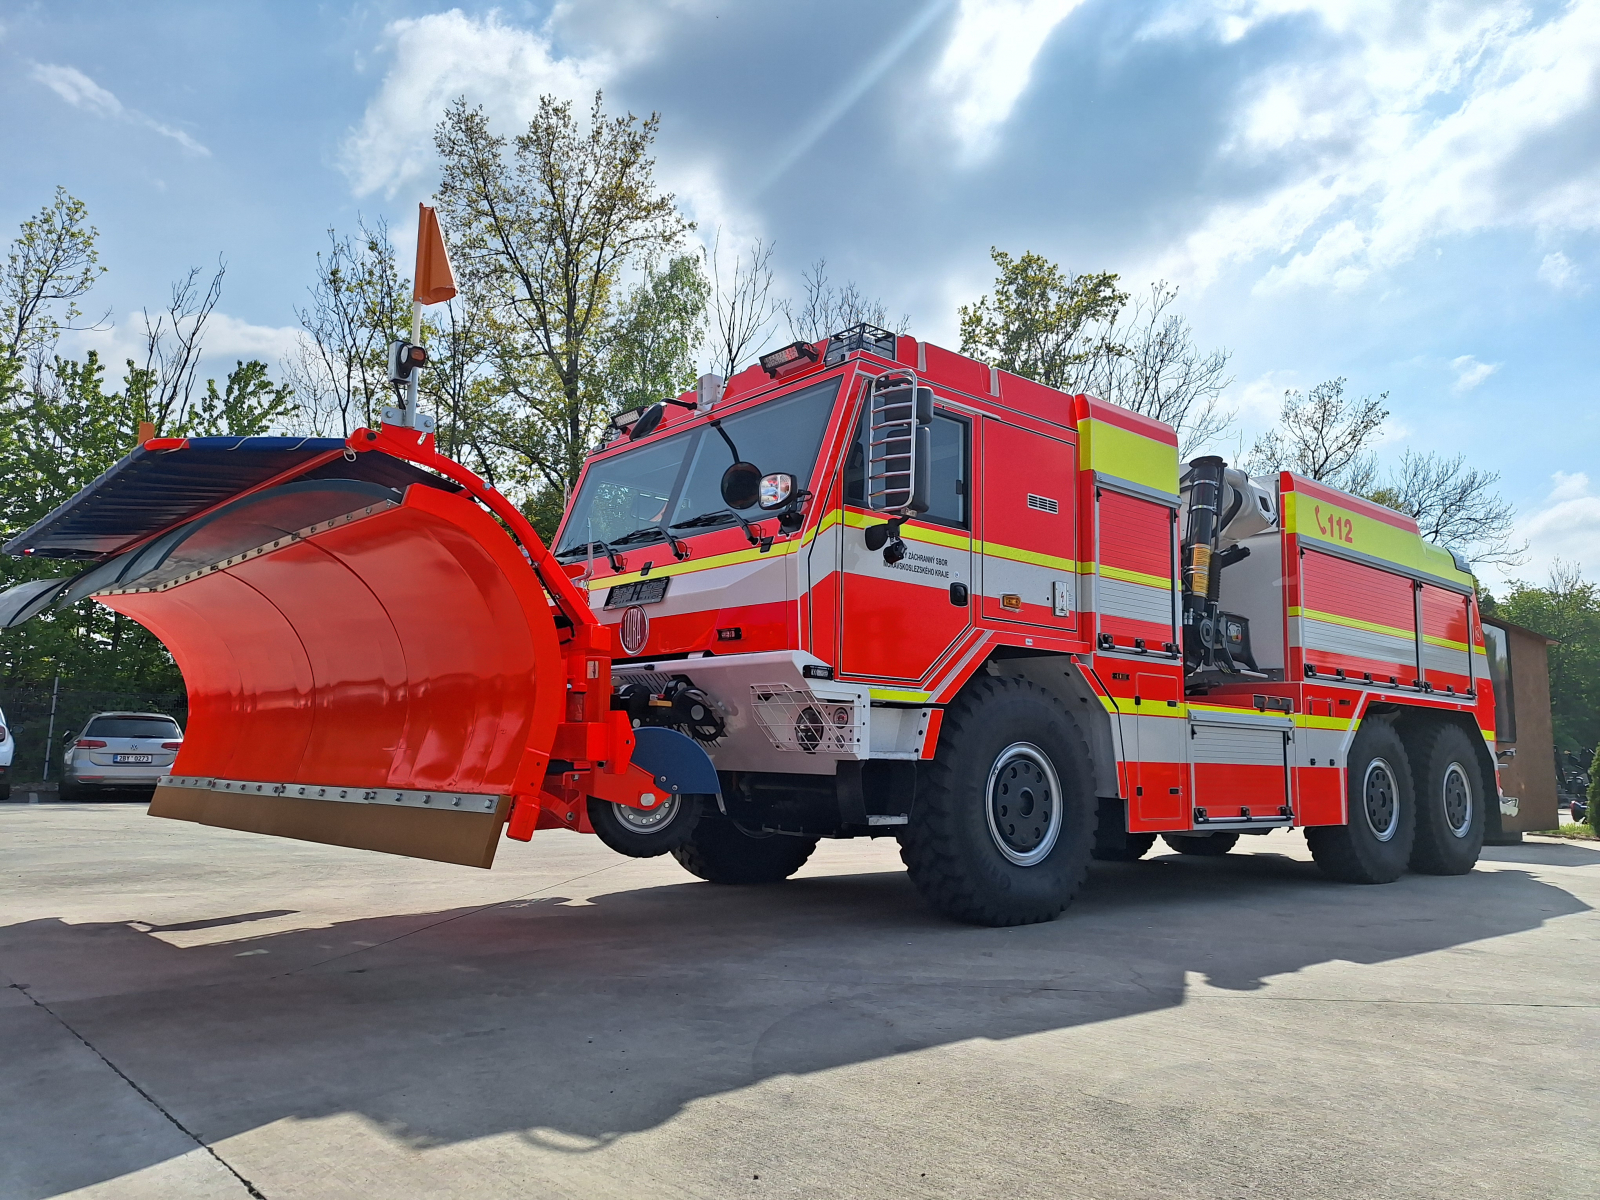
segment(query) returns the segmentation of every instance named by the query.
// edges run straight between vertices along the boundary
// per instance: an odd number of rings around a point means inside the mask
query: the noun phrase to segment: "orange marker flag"
[[[457,295],[457,287],[435,210],[419,203],[419,222],[415,273],[414,300],[423,305],[431,305],[448,301]]]

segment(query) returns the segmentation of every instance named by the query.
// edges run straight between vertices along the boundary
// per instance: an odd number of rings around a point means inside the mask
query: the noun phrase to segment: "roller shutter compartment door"
[[[1097,490],[1097,567],[1094,584],[1099,635],[1109,635],[1117,648],[1135,649],[1137,641],[1154,653],[1177,644],[1176,623],[1175,568],[1176,564],[1175,511],[1163,504],[1126,495],[1103,487]]]

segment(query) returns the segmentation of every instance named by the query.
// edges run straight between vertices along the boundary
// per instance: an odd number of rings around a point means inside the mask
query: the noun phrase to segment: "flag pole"
[[[404,423],[409,427],[414,426],[418,410],[420,369],[413,369],[410,373],[406,394],[407,419]],[[414,298],[412,316],[411,341],[412,345],[420,345],[423,302]]]

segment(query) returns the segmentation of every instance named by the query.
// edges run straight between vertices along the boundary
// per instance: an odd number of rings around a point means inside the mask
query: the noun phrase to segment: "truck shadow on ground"
[[[1214,987],[1246,991],[1327,961],[1378,964],[1534,928],[1588,907],[1563,889],[1506,866],[1460,878],[1408,877],[1386,888],[1329,884],[1307,862],[1261,852],[1212,860],[1163,856],[1135,864],[1097,864],[1079,901],[1056,923],[1001,931],[950,924],[926,911],[901,872],[807,877],[769,888],[721,888],[693,881],[570,900],[558,896],[479,908],[390,915],[328,927],[250,936],[249,914],[185,923],[193,929],[237,922],[237,940],[180,948],[131,924],[68,925],[51,919],[0,927],[0,960],[12,978],[208,1144],[278,1121],[357,1113],[408,1145],[419,1148],[514,1131],[543,1146],[579,1153],[667,1120],[688,1104],[784,1074],[824,1071],[971,1039],[1006,1039],[1125,1017],[1180,1004],[1195,974]],[[111,1139],[50,1169],[49,1189],[66,1190],[149,1166],[139,1142]],[[1537,861],[1567,846],[1489,850],[1498,862]]]

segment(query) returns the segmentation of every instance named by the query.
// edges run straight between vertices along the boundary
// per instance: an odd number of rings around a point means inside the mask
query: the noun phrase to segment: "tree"
[[[714,370],[729,380],[757,349],[775,321],[780,308],[771,295],[774,278],[770,265],[774,247],[760,239],[756,240],[745,255],[735,253],[730,274],[725,274],[720,248],[721,234],[719,230],[707,255],[711,278],[710,312],[711,340],[710,353]]]
[[[510,144],[492,132],[483,110],[457,99],[437,128],[434,141],[444,166],[437,196],[442,222],[451,229],[458,271],[486,304],[501,333],[493,348],[498,381],[510,403],[498,426],[501,443],[521,457],[544,487],[563,494],[574,482],[609,413],[599,369],[623,271],[674,250],[691,226],[676,210],[673,196],[657,189],[651,152],[660,117],[607,117],[597,91],[586,130],[574,119],[571,104],[544,95],[528,128]]]
[[[1195,345],[1188,321],[1171,310],[1179,289],[1161,281],[1151,285],[1148,296],[1112,319],[1081,369],[1081,384],[1074,388],[1171,425],[1179,436],[1180,455],[1186,459],[1227,430],[1234,417],[1220,407],[1220,395],[1234,380],[1226,372],[1231,352],[1220,348],[1204,353]]]
[[[1581,568],[1558,561],[1552,566],[1548,584],[1542,587],[1526,582],[1513,582],[1506,597],[1497,604],[1497,614],[1510,621],[1537,631],[1561,643],[1550,648],[1549,659],[1553,722],[1557,748],[1577,752],[1600,746],[1600,585],[1582,579]]]
[[[1107,332],[1129,297],[1117,289],[1118,275],[1104,272],[1087,275],[1070,275],[1040,255],[1029,252],[1016,259],[995,247],[990,255],[999,269],[992,298],[987,295],[959,309],[961,352],[1008,371],[1064,391],[1080,392],[1095,356],[1115,352]]]
[[[1492,489],[1500,474],[1468,467],[1462,454],[1451,458],[1432,452],[1424,454],[1406,450],[1397,469],[1382,484],[1369,492],[1367,497],[1415,518],[1423,537],[1438,544],[1453,547],[1474,563],[1514,566],[1525,559],[1525,545],[1512,543],[1514,507]]]
[[[1368,449],[1389,414],[1383,405],[1389,393],[1354,400],[1344,397],[1345,378],[1339,377],[1314,386],[1308,396],[1292,389],[1285,392],[1278,427],[1257,440],[1246,463],[1251,473],[1286,470],[1362,495],[1375,487],[1377,470],[1376,458]]]
[[[318,253],[316,277],[310,288],[311,306],[296,311],[304,332],[288,371],[314,433],[345,436],[359,426],[375,426],[383,405],[389,400],[387,353],[391,341],[410,337],[409,281],[401,279],[386,224],[381,218],[370,226],[358,216],[358,233],[353,237],[328,229],[329,249]]]
[[[98,266],[97,229],[88,223],[88,211],[84,203],[57,186],[53,200],[34,217],[22,223],[18,237],[12,242],[4,267],[0,269],[0,358],[48,360],[61,333],[83,314],[76,303],[86,295],[106,268]]]
[[[695,354],[705,336],[710,285],[696,255],[678,255],[658,270],[652,265],[647,266],[643,277],[619,306],[600,366],[603,392],[620,411],[676,396],[693,384],[696,375]]]
[[[887,309],[882,300],[866,298],[853,279],[837,287],[828,280],[825,259],[819,257],[802,276],[803,298],[799,304],[785,300],[780,306],[787,320],[792,338],[815,343],[835,333],[862,323],[888,329]],[[904,333],[909,324],[909,317],[902,317],[895,325],[893,332]]]

